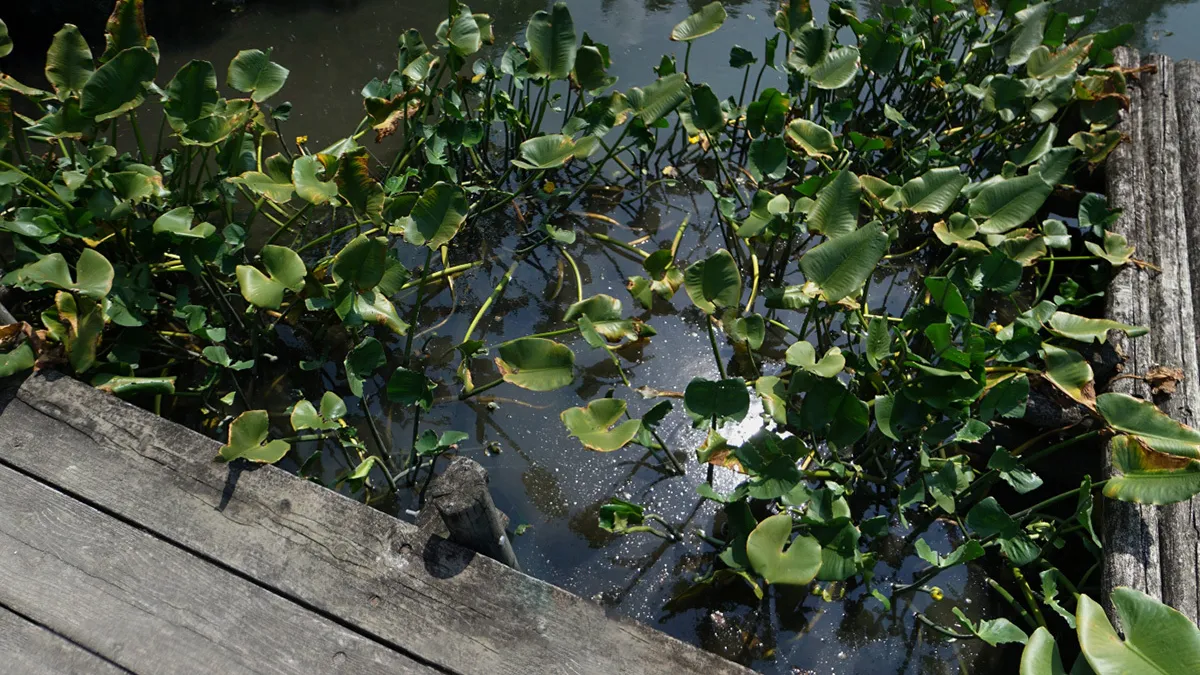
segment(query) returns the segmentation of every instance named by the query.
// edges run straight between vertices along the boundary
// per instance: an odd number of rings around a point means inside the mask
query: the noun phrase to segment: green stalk
[[[135,136],[138,147],[142,164],[151,164],[146,146],[136,115],[136,110],[132,109],[127,113]]]
[[[312,207],[312,203],[307,203],[297,211],[285,222],[281,224],[278,228],[265,243],[264,245],[268,245],[272,244],[284,233],[289,231],[294,222],[298,219]]]
[[[422,279],[421,283],[417,288],[417,295],[416,299],[409,322],[411,327],[406,337],[404,357],[403,363],[406,368],[410,364],[414,333],[418,324],[419,314],[423,306],[425,283],[428,276],[431,264],[433,249],[426,246],[427,253],[422,271]]]
[[[705,315],[704,321],[706,325],[711,346],[721,379],[726,379],[726,371],[720,353],[714,329],[712,325],[713,321],[711,316]]]
[[[519,257],[510,266],[500,281],[498,282],[493,291],[481,306],[475,315],[464,336],[461,342],[462,344],[470,340],[479,323],[489,308],[502,293],[514,274],[521,260]]]

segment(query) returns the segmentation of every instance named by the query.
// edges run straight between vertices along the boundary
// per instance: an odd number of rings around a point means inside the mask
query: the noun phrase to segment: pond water
[[[434,429],[460,429],[472,435],[459,449],[487,467],[495,500],[516,525],[529,525],[513,544],[525,571],[690,642],[697,643],[768,673],[1009,673],[1014,667],[975,641],[953,642],[923,628],[913,617],[914,609],[947,626],[954,623],[949,607],[962,606],[972,618],[993,612],[981,571],[961,565],[937,579],[948,601],[935,604],[923,593],[898,596],[890,611],[859,587],[827,586],[827,597],[807,592],[778,593],[766,604],[737,589],[664,608],[705,566],[714,551],[690,533],[698,528],[711,533],[717,508],[694,493],[707,474],[690,456],[704,434],[690,428],[678,400],[663,437],[689,471],[686,477],[673,476],[658,460],[633,447],[609,454],[589,453],[561,427],[559,411],[601,396],[622,382],[611,361],[575,336],[562,337],[577,353],[580,376],[572,387],[543,395],[504,386],[463,404],[455,400],[456,388],[439,388],[439,403],[422,423]],[[151,24],[163,47],[162,80],[192,58],[212,60],[220,72],[239,49],[273,47],[272,59],[292,69],[282,97],[295,105],[283,135],[307,135],[315,149],[345,136],[362,116],[361,86],[374,77],[385,77],[394,67],[396,37],[406,28],[417,27],[429,41],[446,8],[441,1],[349,0],[338,2],[263,2],[205,24],[203,32]],[[640,259],[583,235],[585,227],[628,242],[646,237],[643,251],[668,246],[684,217],[691,218],[679,258],[693,261],[723,245],[713,201],[693,175],[672,186],[661,185],[637,201],[586,200],[582,207],[613,222],[579,221],[575,248],[586,295],[605,293],[621,299],[629,312],[641,312],[624,288],[628,275],[641,273]],[[662,54],[683,50],[667,40],[671,27],[705,2],[668,0],[571,0],[577,29],[610,46],[619,88],[648,83]],[[701,316],[683,294],[640,315],[659,332],[649,343],[619,354],[632,385],[680,391],[692,377],[718,378]],[[476,336],[491,345],[532,333],[561,328],[563,311],[575,298],[574,282],[554,255],[528,257]],[[506,268],[498,261],[458,279],[452,292],[442,286],[421,317],[416,353],[442,382],[451,382],[457,358],[452,349]],[[725,0],[730,18],[721,30],[697,44],[689,67],[721,96],[738,93],[742,76],[728,65],[729,50],[736,43],[758,52],[772,28],[775,0]],[[1182,27],[1200,25],[1200,3],[1109,0],[1098,7],[1104,23],[1138,22],[1138,46],[1182,57],[1200,57],[1200,47]],[[683,542],[670,543],[649,535],[614,537],[597,527],[597,508],[614,494],[642,504],[684,533]],[[521,245],[511,212],[455,239],[450,264],[500,251],[503,262]],[[550,3],[543,0],[485,0],[472,3],[473,10],[493,15],[498,45],[523,39],[524,20]],[[899,555],[906,532],[896,527],[892,550],[880,550],[876,573],[879,584],[909,582],[924,563]],[[903,311],[910,268],[893,268],[872,283],[870,305]],[[372,413],[397,447],[407,447],[412,420],[377,403]],[[302,376],[265,388],[281,408],[293,400]],[[738,428],[724,431],[733,442],[748,437],[763,423],[753,412]],[[924,538],[945,553],[953,534],[936,523]],[[750,372],[729,344],[721,344],[731,375]],[[342,384],[334,367],[310,375],[313,384]],[[414,504],[406,500],[378,505],[406,519]],[[475,362],[476,382],[490,381],[494,368],[482,360]],[[717,491],[729,491],[738,479],[719,470]],[[635,418],[651,406],[626,390]],[[762,86],[784,85],[777,73],[768,70]],[[1062,4],[1079,10],[1098,3],[1081,0]],[[328,456],[324,473],[334,475],[338,458]],[[917,255],[907,263],[919,272],[923,262]],[[819,21],[825,17],[821,3],[813,3]],[[395,150],[371,147],[381,157]]]

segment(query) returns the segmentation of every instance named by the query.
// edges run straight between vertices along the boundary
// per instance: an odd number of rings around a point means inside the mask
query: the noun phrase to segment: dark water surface
[[[690,534],[672,544],[647,534],[615,538],[597,527],[597,508],[614,494],[645,505],[684,532],[713,529],[715,508],[694,493],[706,472],[689,457],[704,435],[688,426],[678,400],[663,438],[688,468],[687,477],[673,477],[637,447],[607,454],[589,453],[561,427],[559,411],[601,396],[621,382],[610,360],[573,335],[561,338],[577,353],[580,378],[568,389],[540,394],[504,386],[465,404],[454,400],[457,389],[439,388],[440,402],[422,425],[471,433],[460,449],[487,467],[496,501],[516,525],[531,526],[513,542],[525,571],[686,640],[706,646],[768,673],[986,673],[1009,668],[976,642],[952,642],[918,625],[911,614],[918,609],[945,626],[955,623],[949,608],[959,605],[971,618],[995,613],[978,569],[959,566],[936,579],[947,600],[934,604],[924,592],[897,597],[890,611],[859,587],[835,585],[825,590],[841,600],[797,590],[768,594],[769,602],[760,602],[747,590],[737,588],[664,610],[666,603],[710,565],[712,549]],[[346,0],[342,2],[261,2],[231,13],[150,17],[162,48],[160,84],[191,58],[210,59],[221,73],[239,49],[272,47],[274,59],[292,70],[280,98],[295,105],[283,136],[308,135],[311,147],[320,148],[349,134],[362,116],[361,87],[373,77],[386,77],[395,66],[396,37],[410,26],[419,29],[429,42],[446,9],[442,0]],[[648,344],[620,353],[633,385],[681,391],[692,377],[718,378],[702,319],[683,292],[643,314],[624,288],[628,275],[641,273],[640,260],[580,234],[573,251],[581,266],[585,294],[612,294],[659,332]],[[450,383],[457,356],[451,350],[521,244],[511,215],[504,215],[454,240],[451,265],[494,252],[497,262],[462,278],[430,301],[418,325],[417,352],[441,381]],[[698,0],[570,0],[578,31],[610,46],[619,90],[651,82],[661,54],[684,50],[667,39],[671,27],[705,2]],[[675,186],[658,188],[628,205],[589,199],[582,208],[607,215],[620,225],[585,224],[626,242],[648,236],[643,251],[667,246],[685,215],[692,219],[679,258],[693,261],[724,245],[713,202],[693,175]],[[562,327],[561,316],[576,294],[569,272],[560,290],[559,259],[545,252],[527,260],[476,335],[488,344]],[[738,93],[742,75],[728,66],[729,49],[737,43],[760,54],[778,3],[771,0],[725,0],[730,18],[721,30],[695,44],[689,68],[697,80],[709,82],[721,97]],[[1182,57],[1200,57],[1200,45],[1183,26],[1200,24],[1200,3],[1108,1],[1099,8],[1105,23],[1138,22],[1140,46]],[[493,15],[498,46],[523,39],[524,20],[550,3],[543,0],[488,0],[471,3],[472,9]],[[909,268],[881,269],[871,288],[870,304],[899,314],[907,298]],[[907,583],[925,563],[899,555],[905,532],[896,527],[892,550],[878,550],[878,583]],[[408,445],[412,423],[402,411],[377,407],[372,412],[400,449]],[[762,418],[753,414],[723,434],[736,444],[762,426]],[[18,48],[16,71],[37,72],[40,54],[23,54],[20,30],[10,23]],[[945,554],[953,534],[937,525],[923,536]],[[728,344],[721,345],[732,375],[750,372]],[[274,392],[280,410],[296,398],[286,378]],[[341,385],[337,368],[329,367],[308,384]],[[476,382],[490,381],[495,368],[481,360],[474,364]],[[739,481],[735,475],[719,470],[716,489],[725,493]],[[635,417],[651,406],[621,386]],[[779,369],[783,349],[777,344],[764,371]],[[412,502],[379,505],[404,517]],[[762,86],[783,86],[782,77],[768,70]],[[325,457],[327,475],[337,473],[337,457]],[[1096,4],[1080,0],[1063,5],[1077,10]],[[396,150],[385,145],[371,150],[383,158]],[[813,3],[819,20],[824,20],[824,3]],[[923,260],[906,261],[919,274]],[[397,305],[411,308],[413,298],[401,298]],[[498,443],[498,455],[483,451]]]

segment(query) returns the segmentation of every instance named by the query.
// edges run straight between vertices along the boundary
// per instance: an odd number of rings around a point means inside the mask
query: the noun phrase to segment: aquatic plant
[[[562,423],[583,449],[606,453],[641,444],[678,475],[686,467],[657,431],[677,400],[706,438],[694,459],[743,477],[732,493],[699,486],[725,512],[721,531],[699,533],[716,555],[687,593],[741,583],[761,598],[777,586],[862,584],[886,607],[900,593],[941,593],[929,584],[946,568],[985,561],[1011,616],[965,624],[967,634],[920,619],[949,636],[1026,644],[1023,673],[1064,672],[1054,642],[1076,629],[1087,664],[1104,674],[1147,659],[1164,672],[1187,672],[1187,657],[1167,654],[1139,621],[1156,615],[1175,644],[1196,644],[1195,627],[1134,591],[1118,591],[1113,602],[1129,619],[1123,644],[1085,594],[1098,563],[1075,576],[1054,566],[1060,548],[1104,555],[1092,523],[1095,496],[1161,505],[1200,494],[1200,433],[1168,418],[1150,403],[1102,390],[1113,371],[1112,330],[1135,339],[1147,330],[1088,315],[1115,268],[1143,262],[1111,226],[1118,214],[1085,186],[1122,137],[1115,128],[1130,73],[1113,65],[1112,51],[1130,35],[1128,26],[1087,34],[1091,17],[1069,17],[1048,3],[924,0],[887,4],[879,17],[860,19],[847,3],[834,3],[823,27],[800,0],[784,5],[760,49],[733,48],[729,66],[743,72],[740,92],[717,92],[689,70],[692,45],[721,28],[726,10],[714,1],[675,27],[670,38],[685,44],[683,63],[663,56],[654,81],[619,91],[608,48],[579,33],[562,3],[531,17],[523,44],[492,49],[491,19],[453,1],[431,42],[414,30],[400,36],[395,71],[363,87],[364,117],[346,137],[320,150],[282,134],[292,107],[277,101],[290,73],[264,50],[241,51],[226,69],[226,99],[213,64],[193,60],[159,86],[159,45],[145,30],[141,0],[118,0],[97,57],[73,25],[57,33],[46,59],[47,91],[0,74],[0,228],[6,232],[4,283],[20,289],[5,300],[17,321],[1,329],[0,375],[52,366],[226,438],[219,459],[274,462],[312,442],[339,452],[344,463],[334,483],[374,501],[414,486],[468,435],[421,427],[440,389],[465,400],[502,385],[547,392],[575,381],[575,352],[555,337],[575,333],[611,361],[624,387],[562,414]],[[636,391],[661,401],[638,418],[617,391],[635,392],[618,352],[656,334],[625,305],[650,309],[683,290],[702,317],[719,378],[647,383]],[[688,218],[652,253],[599,229],[610,217],[578,205],[651,199],[654,189],[690,181],[701,183],[717,203],[718,241],[702,259],[680,258]],[[490,346],[475,337],[520,266],[555,258],[577,297],[556,328]],[[498,263],[505,270],[451,349],[458,357],[455,382],[437,382],[413,349],[424,306],[462,274]],[[586,294],[576,256],[578,233],[642,260],[643,274],[628,279],[629,300]],[[1116,476],[1061,491],[1036,473],[1050,457],[1094,455],[1107,442]],[[928,564],[909,585],[875,585],[875,545],[902,530],[906,549]],[[664,517],[616,498],[600,510],[601,526],[613,532],[683,537]],[[455,238],[499,217],[521,230],[524,245],[499,257],[455,247]],[[392,443],[373,419],[381,398],[412,415],[412,440]],[[739,445],[726,439],[725,425],[745,420],[756,402],[765,411],[763,429]],[[953,550],[936,552],[920,535],[937,520],[951,521],[961,536]],[[262,383],[298,372],[312,374],[286,402]],[[322,481],[319,451],[296,460],[303,475]],[[787,88],[760,87],[767,68],[786,75]],[[902,273],[919,284],[891,295]],[[152,114],[161,120],[153,137],[140,124]],[[722,339],[737,351],[730,364],[719,353]],[[0,57],[11,42],[0,23]],[[133,138],[119,149],[118,126]]]

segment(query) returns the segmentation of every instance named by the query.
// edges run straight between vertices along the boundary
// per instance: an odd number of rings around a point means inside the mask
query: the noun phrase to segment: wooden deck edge
[[[1182,369],[1184,377],[1173,393],[1156,393],[1140,378],[1122,378],[1113,383],[1112,390],[1153,401],[1172,418],[1194,427],[1200,419],[1200,386],[1198,382],[1195,302],[1200,300],[1200,252],[1195,245],[1200,239],[1200,85],[1200,71],[1195,63],[1177,65],[1162,55],[1141,56],[1136,50],[1120,49],[1116,60],[1121,67],[1155,66],[1130,83],[1131,104],[1119,128],[1128,138],[1109,156],[1106,185],[1111,203],[1124,211],[1111,229],[1125,236],[1136,248],[1135,256],[1154,265],[1156,269],[1127,264],[1116,276],[1108,293],[1107,316],[1120,322],[1151,327],[1150,336],[1131,340],[1122,335],[1114,342],[1125,358],[1124,373],[1140,375],[1157,366]],[[1200,619],[1200,599],[1197,594],[1200,565],[1200,497],[1183,503],[1158,508],[1104,499],[1101,514],[1105,555],[1102,578],[1104,602],[1116,586],[1132,586],[1181,611],[1193,621]],[[1106,456],[1105,474],[1111,476],[1111,467]]]
[[[272,466],[244,467],[214,463],[219,443],[70,378],[43,371],[0,398],[0,463],[33,477],[299,603],[312,608],[421,661],[460,673],[750,673],[747,669],[633,620],[606,616],[602,607],[320,486]]]

